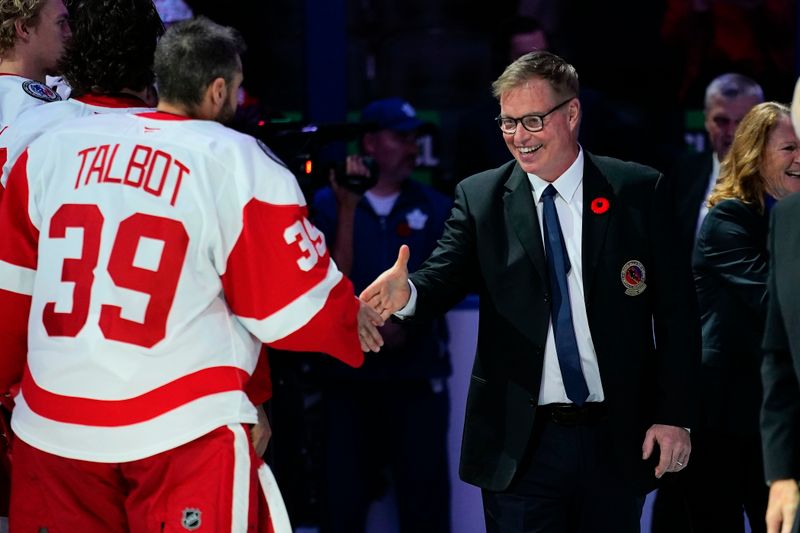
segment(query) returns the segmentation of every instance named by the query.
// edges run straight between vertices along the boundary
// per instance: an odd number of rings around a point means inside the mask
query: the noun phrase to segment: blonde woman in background
[[[792,127],[788,107],[774,102],[766,102],[755,106],[743,119],[736,131],[732,146],[721,166],[720,176],[709,198],[709,212],[700,229],[693,256],[693,271],[702,321],[703,351],[701,378],[701,410],[697,430],[693,431],[694,453],[691,467],[687,470],[690,512],[694,532],[715,531],[744,532],[743,510],[754,533],[766,531],[764,519],[768,499],[759,429],[759,417],[762,394],[760,369],[762,358],[761,344],[766,313],[767,251],[768,213],[773,204],[791,192],[800,191],[800,145]]]

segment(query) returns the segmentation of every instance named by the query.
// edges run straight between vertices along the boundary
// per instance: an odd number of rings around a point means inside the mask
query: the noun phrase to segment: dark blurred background
[[[705,85],[721,72],[737,71],[755,78],[764,87],[767,99],[788,102],[795,79],[798,17],[796,0],[628,0],[601,2],[586,0],[499,0],[477,4],[451,0],[286,0],[222,2],[206,0],[186,0],[196,13],[241,29],[249,46],[244,65],[247,91],[260,102],[269,118],[282,117],[320,123],[344,121],[371,99],[392,95],[403,96],[438,126],[433,145],[434,157],[423,163],[432,168],[433,181],[445,188],[477,168],[458,161],[480,147],[458,135],[464,130],[489,125],[499,108],[477,105],[487,97],[491,83],[509,61],[509,37],[517,18],[534,18],[547,35],[549,49],[570,61],[579,71],[585,112],[581,142],[590,151],[645,163],[666,171],[678,151],[702,148],[702,102]]]

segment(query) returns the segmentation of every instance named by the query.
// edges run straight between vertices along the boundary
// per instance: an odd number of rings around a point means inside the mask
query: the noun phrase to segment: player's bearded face
[[[238,93],[242,83],[243,77],[241,72],[237,72],[231,82],[226,85],[227,97],[225,102],[219,111],[215,120],[223,124],[229,124],[233,119],[238,106]]]
[[[219,111],[219,112],[214,120],[223,124],[229,124],[233,119],[237,108],[237,104],[235,100],[233,102],[227,101],[223,107]]]

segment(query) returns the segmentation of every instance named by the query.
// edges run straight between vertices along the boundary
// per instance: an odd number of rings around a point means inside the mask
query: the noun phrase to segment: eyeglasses
[[[501,116],[496,117],[496,121],[502,132],[506,134],[515,134],[517,127],[517,123],[521,123],[525,130],[532,132],[537,132],[542,130],[544,126],[544,118],[548,115],[559,109],[575,97],[570,97],[557,105],[545,113],[541,114],[534,114],[526,115],[520,118],[516,118]]]

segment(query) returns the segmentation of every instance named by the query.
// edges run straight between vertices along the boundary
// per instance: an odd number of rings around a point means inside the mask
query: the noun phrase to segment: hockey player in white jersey
[[[58,61],[61,57],[66,43],[71,35],[67,10],[62,0],[0,0],[0,76],[0,167],[6,160],[3,132],[13,123],[17,116],[27,109],[46,103],[61,100],[57,93],[45,85],[46,75],[56,72]]]
[[[158,102],[154,87],[153,58],[157,41],[164,31],[162,20],[152,0],[72,0],[69,5],[72,34],[58,69],[71,89],[71,98],[48,106],[38,106],[22,113],[4,133],[8,156],[5,166],[0,165],[0,185],[4,185],[13,162],[34,139],[63,121],[93,114],[116,113],[132,113],[152,110]],[[263,361],[266,379],[252,380],[248,385],[248,395],[258,408],[259,424],[253,430],[255,447],[259,456],[263,455],[271,434],[268,420],[261,405],[272,395],[267,361]]]
[[[0,335],[7,340],[0,364],[0,392],[23,375],[12,422],[15,431],[11,526],[20,530],[109,531],[258,531],[255,457],[243,424],[256,423],[255,410],[243,390],[256,364],[261,343],[281,349],[325,352],[353,365],[361,364],[364,350],[378,350],[382,342],[375,326],[382,320],[354,297],[351,283],[336,269],[320,232],[308,221],[306,205],[295,179],[259,142],[216,123],[232,115],[242,77],[239,41],[233,31],[200,18],[173,26],[158,44],[155,67],[162,97],[157,111],[134,115],[100,114],[62,124],[37,139],[20,155],[10,173],[0,213]]]
[[[5,184],[11,165],[31,141],[60,122],[96,113],[133,112],[149,110],[155,107],[157,100],[154,87],[153,58],[157,41],[164,31],[163,23],[151,0],[73,0],[70,4],[70,21],[73,32],[58,68],[71,89],[71,98],[48,106],[37,106],[20,114],[0,136],[0,141],[7,150],[6,165],[0,165],[0,184]]]

